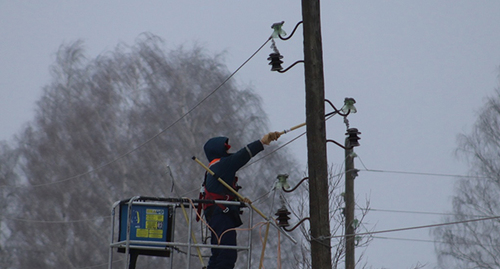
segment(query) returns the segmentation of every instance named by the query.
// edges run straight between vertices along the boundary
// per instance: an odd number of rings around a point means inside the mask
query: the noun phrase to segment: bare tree
[[[9,220],[9,213],[12,212],[13,206],[11,202],[14,191],[4,186],[13,186],[18,180],[15,170],[14,171],[19,156],[18,151],[14,150],[5,142],[0,142],[0,206],[1,210],[0,217],[0,265],[12,264],[14,260],[12,256],[7,254],[10,252],[9,240],[11,232],[7,224]]]
[[[500,91],[497,90],[495,96],[489,98],[480,113],[477,121],[471,133],[459,136],[459,148],[457,153],[468,161],[470,178],[460,179],[456,186],[455,194],[453,198],[453,216],[446,217],[444,221],[461,221],[484,217],[500,216],[500,202],[498,198],[500,194]],[[444,226],[434,230],[434,236],[437,242],[435,246],[440,266],[444,268],[500,268],[500,219],[486,221],[467,223],[449,226]]]
[[[329,171],[329,179],[330,223],[330,233],[332,237],[332,268],[336,269],[344,267],[345,255],[345,217],[344,213],[345,203],[343,193],[344,184],[343,183],[343,174],[331,167]],[[309,192],[308,187],[307,178],[304,178],[304,184],[296,189],[297,194],[292,196],[296,202],[288,202],[289,206],[294,214],[292,220],[298,221],[303,220],[309,216],[308,198]],[[297,229],[301,231],[301,241],[300,246],[302,255],[293,257],[296,263],[295,268],[306,269],[311,268],[310,253],[310,243],[311,237],[310,235],[308,221],[304,221]],[[369,201],[365,205],[357,204],[356,206],[360,213],[357,218],[355,226],[358,233],[363,233],[367,231],[366,227],[363,225],[363,221],[369,210]],[[356,239],[356,247],[360,250],[364,247],[368,246],[372,236],[358,236]],[[360,263],[363,255],[361,255],[356,263]],[[297,226],[294,222],[290,224]],[[291,230],[293,227],[289,227]]]
[[[166,53],[162,40],[156,36],[146,34],[141,36],[133,46],[119,45],[115,50],[90,59],[85,55],[82,41],[61,46],[51,70],[52,82],[44,88],[43,95],[37,103],[35,119],[18,135],[12,148],[2,148],[0,171],[2,184],[23,186],[9,188],[9,205],[5,211],[9,218],[0,218],[2,226],[0,232],[7,231],[9,236],[2,240],[2,251],[8,251],[10,261],[1,260],[3,268],[103,268],[107,267],[110,221],[109,212],[112,202],[137,195],[165,197],[175,195],[170,189],[173,182],[178,193],[195,199],[204,174],[190,158],[194,155],[203,157],[202,147],[205,141],[212,136],[223,135],[230,137],[234,147],[239,147],[258,138],[267,131],[267,118],[262,110],[260,98],[249,88],[241,89],[231,80],[219,87],[229,74],[222,62],[221,56],[210,57],[199,47],[188,50],[182,48]],[[283,149],[262,161],[257,162],[244,169],[240,174],[242,185],[253,186],[242,189],[248,197],[257,197],[266,193],[277,173],[294,171],[294,163]],[[161,259],[149,259],[141,264],[141,268],[157,268],[166,262]],[[165,163],[171,167],[175,175],[175,182],[163,176]],[[9,158],[14,161],[4,163]]]

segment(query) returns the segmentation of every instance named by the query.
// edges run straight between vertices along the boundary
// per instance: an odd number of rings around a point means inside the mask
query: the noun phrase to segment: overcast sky
[[[435,174],[466,175],[468,166],[454,156],[457,134],[470,132],[485,97],[493,95],[497,87],[500,61],[500,1],[429,0],[413,1],[346,0],[321,2],[325,84],[325,96],[340,108],[345,97],[354,97],[359,113],[349,116],[350,126],[358,128],[362,132],[356,167],[362,170],[355,182],[357,201],[362,207],[368,199],[373,210],[365,220],[365,228],[374,231],[440,223],[443,216],[416,212],[446,213],[450,211],[454,177],[394,173],[390,171]],[[147,32],[163,37],[168,48],[174,49],[182,45],[189,47],[196,43],[206,48],[209,53],[224,53],[228,70],[232,72],[263,44],[272,32],[270,27],[274,22],[285,21],[284,30],[290,33],[297,22],[302,21],[300,1],[280,0],[230,1],[226,0],[182,1],[161,0],[135,1],[61,1],[14,1],[0,0],[0,140],[10,140],[34,115],[35,102],[42,95],[42,87],[50,82],[49,66],[55,61],[55,53],[61,44],[83,39],[90,58],[111,50],[121,43],[132,45],[141,33]],[[303,66],[298,65],[285,74],[271,73],[266,59],[272,51],[268,43],[236,76],[235,80],[242,86],[251,85],[262,98],[270,120],[270,130],[282,130],[303,122],[305,118]],[[404,232],[379,234],[366,249],[356,249],[358,255],[364,252],[363,262],[375,268],[408,268],[419,263],[433,269],[436,263],[433,243],[414,240],[432,240],[429,228]],[[283,57],[285,67],[303,58],[301,27],[289,41],[275,40]],[[343,142],[345,127],[340,116],[327,121],[327,138]],[[290,146],[295,156],[306,169],[306,141],[303,137]],[[343,165],[343,150],[329,143],[328,163],[339,167]],[[283,143],[301,132],[296,131],[279,138]],[[296,182],[301,175],[291,175],[290,180]],[[385,171],[369,173],[365,168]]]

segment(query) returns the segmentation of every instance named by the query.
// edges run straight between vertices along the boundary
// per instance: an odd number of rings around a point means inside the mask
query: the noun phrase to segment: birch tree
[[[15,156],[14,163],[0,165],[3,184],[9,186],[9,205],[4,213],[9,217],[1,219],[2,230],[8,234],[4,241],[3,251],[8,251],[11,260],[3,262],[1,268],[107,268],[109,247],[110,211],[112,202],[137,195],[166,197],[180,195],[196,198],[204,174],[191,159],[193,155],[203,157],[202,146],[209,137],[224,135],[230,137],[233,147],[237,148],[259,138],[268,131],[267,118],[261,106],[261,100],[250,87],[243,87],[232,80],[222,83],[229,75],[221,55],[209,56],[202,48],[166,50],[163,41],[157,36],[144,34],[132,46],[118,45],[114,50],[92,58],[86,55],[83,42],[79,41],[61,46],[51,69],[52,81],[43,88],[43,93],[36,105],[35,117],[16,137],[14,147],[4,150],[2,158]],[[285,150],[280,150],[264,161],[257,161],[239,174],[246,197],[260,197],[268,191],[277,173],[294,170],[294,163]],[[140,262],[140,268],[157,268],[166,264],[164,259],[147,258]],[[172,169],[175,181],[165,175],[166,164]]]
[[[455,195],[453,197],[453,216],[446,217],[445,221],[449,222],[462,221],[479,218],[500,216],[500,166],[500,93],[498,89],[495,95],[489,98],[480,113],[471,133],[460,135],[458,154],[468,161],[470,178],[460,179],[456,185]],[[500,219],[445,226],[434,230],[434,236],[437,242],[435,245],[441,268],[500,268]]]

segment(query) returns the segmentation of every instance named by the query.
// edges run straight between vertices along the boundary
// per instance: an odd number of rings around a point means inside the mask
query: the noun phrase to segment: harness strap
[[[215,158],[217,159],[214,159],[210,162],[208,167],[212,166],[214,164],[219,162],[220,160],[220,158]]]
[[[206,182],[207,173],[205,173],[205,179],[202,186],[202,190],[201,190],[199,195],[199,199],[211,200],[215,200],[232,201],[236,200],[236,196],[227,194],[221,194],[210,192],[205,188]],[[198,203],[197,210],[198,214],[195,220],[199,221],[199,217],[198,216],[201,215],[201,209],[205,210],[209,207],[214,205],[214,204],[204,203],[201,207]],[[230,209],[224,205],[220,204],[216,204],[218,206],[222,209],[224,213],[227,213]],[[209,167],[219,162],[221,158],[218,158],[214,159],[209,163]],[[236,176],[234,185],[235,189],[239,189],[236,185],[238,179]]]

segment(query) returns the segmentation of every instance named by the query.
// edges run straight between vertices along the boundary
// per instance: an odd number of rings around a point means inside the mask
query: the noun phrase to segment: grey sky
[[[355,150],[368,169],[448,174],[466,174],[466,164],[458,161],[453,154],[456,144],[456,134],[470,131],[483,100],[497,88],[500,59],[500,2],[452,0],[393,1],[353,0],[347,1],[322,1],[322,28],[325,75],[325,96],[340,107],[345,97],[355,97],[359,113],[350,116],[350,125],[362,131],[361,147]],[[167,47],[190,46],[196,42],[212,53],[224,52],[228,69],[232,72],[252,54],[271,34],[271,23],[285,21],[284,29],[289,33],[301,18],[300,1],[226,1],[158,1],[88,1],[12,1],[0,0],[0,126],[0,139],[10,139],[34,114],[35,102],[42,93],[42,86],[49,83],[49,66],[54,60],[54,54],[62,43],[83,39],[90,57],[112,50],[120,41],[130,45],[142,32],[150,32],[164,38]],[[445,212],[451,209],[450,197],[455,179],[447,177],[368,172],[362,171],[356,181],[357,200],[362,206],[368,197],[372,208],[386,210]],[[237,74],[236,79],[241,85],[251,84],[262,97],[270,119],[270,130],[281,130],[303,122],[305,118],[303,68],[300,64],[285,74],[271,73],[266,59],[271,50],[269,44]],[[433,243],[385,239],[375,239],[367,249],[357,249],[358,254],[365,250],[363,261],[376,268],[408,268],[418,262],[432,269],[436,264]],[[441,216],[373,211],[367,217],[365,225],[370,231],[440,223]],[[275,40],[280,52],[284,55],[285,67],[302,58],[302,32],[300,28],[290,41]],[[343,141],[345,129],[341,117],[328,120],[328,138]],[[428,229],[380,235],[387,237],[432,240]],[[305,138],[301,138],[290,147],[305,169],[306,165]],[[329,163],[342,166],[343,150],[329,144]],[[281,138],[284,143],[301,132],[296,131]],[[356,168],[365,169],[357,158]],[[297,181],[300,175],[291,175],[291,181]]]

